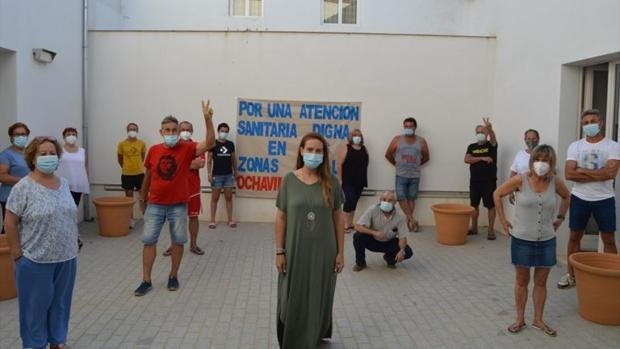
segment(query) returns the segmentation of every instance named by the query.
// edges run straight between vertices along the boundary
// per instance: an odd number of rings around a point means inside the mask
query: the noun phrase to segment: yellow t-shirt
[[[122,173],[124,175],[136,175],[144,173],[143,158],[146,151],[146,146],[144,142],[138,139],[134,141],[130,141],[126,139],[118,143],[117,152],[118,155],[122,156],[123,160]]]

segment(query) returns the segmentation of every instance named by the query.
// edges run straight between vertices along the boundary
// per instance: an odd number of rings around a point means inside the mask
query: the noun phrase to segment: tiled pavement
[[[203,257],[185,253],[180,275],[181,289],[176,292],[166,291],[165,284],[170,262],[159,254],[154,269],[154,290],[143,298],[133,297],[133,291],[141,280],[141,247],[137,231],[123,238],[102,238],[97,235],[95,223],[83,223],[80,227],[85,244],[79,259],[78,279],[74,296],[69,343],[74,349],[89,348],[277,348],[275,326],[276,274],[273,267],[272,224],[242,223],[234,230],[220,224],[216,230],[210,230],[202,223],[199,241],[207,250]],[[584,320],[577,313],[576,289],[559,290],[554,285],[565,269],[564,262],[552,270],[546,312],[546,321],[558,329],[559,337],[553,338],[529,327],[518,335],[508,334],[505,327],[515,319],[512,292],[514,275],[509,259],[507,239],[500,237],[495,241],[488,241],[481,235],[470,238],[466,245],[457,247],[440,246],[435,242],[433,228],[425,227],[422,232],[411,235],[415,256],[396,270],[387,269],[380,255],[369,253],[368,259],[369,268],[359,273],[352,272],[353,252],[350,235],[346,237],[346,269],[338,280],[334,312],[335,321],[334,338],[325,348],[620,348],[620,327],[601,326]],[[0,348],[20,348],[16,300],[0,302]],[[159,253],[169,241],[167,235],[162,236]],[[527,313],[528,322],[532,317],[532,306],[530,298]]]

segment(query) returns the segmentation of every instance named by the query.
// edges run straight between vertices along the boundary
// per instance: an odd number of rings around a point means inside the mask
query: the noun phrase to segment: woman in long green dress
[[[315,348],[322,339],[332,337],[332,310],[337,274],[342,271],[344,264],[344,217],[341,209],[343,202],[343,194],[337,179],[331,174],[327,143],[321,135],[314,133],[309,133],[302,138],[297,159],[297,170],[285,175],[278,194],[276,205],[278,209],[275,222],[276,266],[278,273],[277,333],[280,347],[286,349],[296,349]]]

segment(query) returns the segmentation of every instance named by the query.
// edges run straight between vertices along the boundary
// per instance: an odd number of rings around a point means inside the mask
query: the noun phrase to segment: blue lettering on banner
[[[269,103],[267,107],[268,109],[268,113],[269,117],[274,118],[292,118],[292,115],[291,108],[290,104],[278,103]]]
[[[239,108],[238,115],[241,116],[245,113],[249,116],[262,117],[262,104],[257,102],[253,102],[241,101],[239,103]]]
[[[277,158],[261,157],[255,157],[239,156],[239,164],[238,168],[239,172],[249,172],[272,173],[277,173],[279,170],[279,161]]]
[[[300,111],[300,119],[332,120],[353,121],[360,121],[360,113],[359,106],[341,105],[324,105],[302,104]]]
[[[282,141],[274,141],[270,140],[269,142],[268,140],[268,155],[273,156],[285,156],[286,154],[286,142]]]
[[[312,127],[312,131],[320,134],[328,139],[339,139],[341,140],[348,139],[349,135],[349,126],[347,125],[321,124],[313,123]]]
[[[285,123],[262,121],[242,120],[238,120],[237,131],[238,135],[247,136],[267,137],[282,138],[298,138],[297,125],[293,123]]]

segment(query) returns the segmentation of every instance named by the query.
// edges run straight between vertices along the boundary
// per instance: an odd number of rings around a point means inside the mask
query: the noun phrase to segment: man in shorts
[[[497,140],[489,118],[483,118],[484,125],[477,125],[475,129],[476,142],[469,145],[464,158],[464,162],[470,165],[470,204],[475,210],[472,216],[472,226],[469,230],[468,235],[478,234],[479,205],[482,198],[484,207],[488,209],[488,227],[487,240],[496,240],[494,228],[495,216],[495,211],[493,199],[493,193],[496,189],[497,171]]]
[[[574,253],[578,252],[580,248],[580,243],[590,216],[594,217],[600,232],[600,237],[604,245],[604,253],[617,253],[614,236],[616,228],[615,195],[613,183],[618,171],[620,156],[620,147],[618,143],[606,138],[602,130],[603,120],[598,110],[591,109],[583,112],[581,116],[581,122],[584,138],[574,142],[569,146],[565,166],[565,178],[575,182],[571,192],[569,217],[570,236],[567,251],[567,259]],[[568,262],[568,273],[562,277],[557,284],[558,288],[569,288],[575,286],[574,269]],[[558,215],[558,219],[564,219],[562,215]]]
[[[121,179],[121,184],[126,196],[133,198],[134,191],[140,191],[144,177],[144,168],[143,164],[146,151],[146,146],[144,142],[138,138],[138,124],[131,122],[126,126],[127,134],[127,138],[117,144],[117,160],[122,170]],[[129,224],[132,229],[135,223],[132,210],[132,215]]]
[[[393,138],[386,152],[385,157],[396,169],[395,186],[397,199],[402,210],[405,214],[407,219],[407,225],[410,231],[418,231],[418,221],[414,219],[415,202],[419,188],[421,172],[421,166],[429,161],[429,150],[428,145],[425,139],[416,134],[417,126],[417,122],[413,117],[409,117],[403,120],[403,134]]]
[[[211,201],[210,205],[211,221],[209,225],[210,230],[216,228],[216,214],[218,202],[222,192],[224,193],[228,221],[227,225],[231,228],[235,228],[236,224],[233,218],[233,190],[235,185],[235,181],[238,175],[235,145],[232,141],[228,140],[228,136],[230,131],[229,125],[225,123],[220,123],[217,128],[218,136],[214,147],[210,149],[207,157],[208,179],[211,184],[212,190]]]
[[[165,117],[161,123],[160,134],[165,142],[152,146],[149,150],[145,160],[146,171],[140,199],[141,207],[144,214],[144,226],[141,238],[143,245],[143,280],[139,286],[134,292],[135,296],[143,296],[152,289],[151,273],[156,256],[156,245],[164,223],[168,221],[172,244],[171,255],[171,268],[167,285],[168,290],[175,291],[179,288],[178,273],[183,254],[183,246],[187,241],[187,235],[188,213],[187,208],[189,188],[190,168],[193,160],[214,146],[215,140],[215,134],[212,121],[213,111],[210,106],[210,102],[202,103],[202,107],[206,128],[206,139],[198,143],[192,142],[179,142],[179,124],[176,118],[169,116]]]
[[[194,159],[190,166],[189,186],[188,211],[189,224],[190,246],[190,252],[199,255],[203,255],[204,251],[199,247],[197,245],[197,237],[199,229],[199,220],[198,218],[202,211],[201,200],[201,187],[199,169],[204,168],[206,162],[204,153]],[[193,134],[193,125],[188,121],[182,121],[179,125],[179,134],[181,142],[196,142],[191,138]],[[162,254],[165,256],[170,256],[172,252],[172,245]]]

